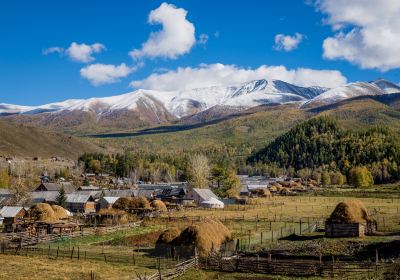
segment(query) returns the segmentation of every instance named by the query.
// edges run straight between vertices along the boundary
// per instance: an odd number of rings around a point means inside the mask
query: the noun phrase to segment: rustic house
[[[65,193],[69,194],[74,192],[75,191],[75,187],[69,182],[66,182],[62,183],[41,183],[35,190],[36,192],[47,191],[55,191],[59,192],[61,189],[62,188],[64,189]]]
[[[325,227],[325,237],[360,237],[373,233],[376,229],[376,222],[369,217],[367,210],[363,204],[360,200],[349,200],[351,201],[340,202],[336,207],[332,213],[329,219],[326,220]]]
[[[95,202],[94,198],[91,195],[87,194],[74,193],[72,194],[68,194],[67,197],[67,209],[72,212],[85,213],[89,213],[94,212],[96,211]]]
[[[4,206],[0,211],[0,216],[3,220],[4,230],[4,232],[12,232],[18,230],[18,226],[17,224],[22,221],[22,220],[26,214],[26,210],[22,207],[12,206]]]

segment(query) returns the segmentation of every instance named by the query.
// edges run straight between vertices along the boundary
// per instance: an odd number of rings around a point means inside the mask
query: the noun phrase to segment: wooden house
[[[78,193],[68,194],[67,197],[67,209],[72,212],[83,213],[87,213],[96,212],[96,207],[94,198],[89,194],[81,194],[77,192]]]
[[[22,221],[26,214],[26,210],[22,207],[12,206],[4,206],[0,211],[0,216],[3,220],[4,230],[4,232],[13,232],[17,230],[18,230],[18,223]]]
[[[61,183],[48,183],[42,182],[35,190],[36,192],[47,191],[55,191],[59,192],[61,189],[62,188],[64,189],[65,193],[69,194],[74,192],[75,191],[75,187],[69,182]]]

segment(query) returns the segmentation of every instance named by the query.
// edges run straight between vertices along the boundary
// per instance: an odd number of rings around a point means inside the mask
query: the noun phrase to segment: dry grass
[[[58,205],[52,205],[51,208],[52,208],[54,213],[54,217],[57,219],[62,219],[60,220],[67,219],[69,218],[66,210],[62,207]]]
[[[151,207],[149,201],[144,197],[128,197],[124,198],[120,198],[114,203],[113,208],[120,209],[120,210],[133,209],[141,209],[139,208],[146,209],[150,209]]]
[[[361,223],[365,222],[369,219],[367,210],[364,205],[362,201],[358,200],[346,200],[348,201],[341,202],[336,206],[329,219],[331,222],[338,223]]]
[[[179,237],[173,240],[172,243],[179,246],[183,245],[184,246],[194,245],[198,248],[199,254],[204,256],[210,254],[213,249],[218,250],[222,244],[231,239],[231,234],[228,228],[218,220],[207,219],[207,220],[200,222],[190,226],[183,230]]]
[[[178,228],[174,227],[171,227],[166,230],[161,234],[156,242],[158,244],[167,244],[174,240],[176,238],[180,236],[181,232]]]
[[[153,200],[151,203],[151,207],[158,211],[162,212],[166,212],[167,211],[167,207],[166,207],[165,203],[160,200]]]
[[[135,271],[149,274],[151,270],[141,267],[136,267],[131,264],[129,265],[123,265],[92,261],[61,259],[58,260],[48,259],[44,257],[30,257],[10,255],[0,255],[0,261],[2,264],[2,268],[0,271],[0,279],[9,279],[28,280],[35,279],[58,280],[74,279],[81,280],[90,279],[91,270],[96,273],[96,279],[133,279],[135,275]]]

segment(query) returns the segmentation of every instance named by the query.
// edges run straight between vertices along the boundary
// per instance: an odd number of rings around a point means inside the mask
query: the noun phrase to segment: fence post
[[[74,247],[72,247],[72,249],[70,257],[72,259],[74,251]]]

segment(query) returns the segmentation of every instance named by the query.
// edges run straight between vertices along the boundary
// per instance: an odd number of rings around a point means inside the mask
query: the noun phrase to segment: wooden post
[[[74,247],[72,247],[72,249],[70,257],[72,259],[74,251]]]
[[[263,244],[263,232],[261,230],[261,244]]]

